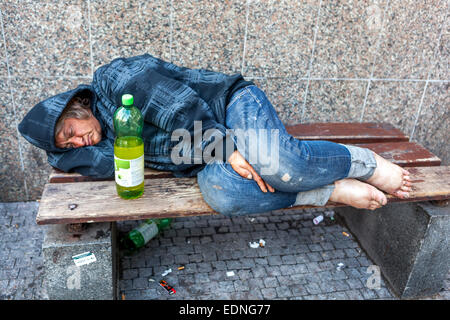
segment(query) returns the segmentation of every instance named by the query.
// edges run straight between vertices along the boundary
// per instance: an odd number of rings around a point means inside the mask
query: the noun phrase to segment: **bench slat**
[[[370,149],[396,164],[407,167],[424,166],[439,166],[441,162],[440,159],[418,144],[411,142],[387,142],[383,143],[359,144],[356,145]],[[50,174],[49,182],[54,183],[61,183],[104,180],[106,179],[97,179],[90,177],[81,175],[77,173],[65,173],[55,168]],[[145,168],[144,175],[146,179],[163,178],[173,178],[172,172],[153,170],[155,169]],[[107,180],[113,180],[112,178]]]
[[[50,184],[46,184],[36,220],[38,224],[59,224],[129,220],[135,220],[149,218],[174,217],[217,214],[204,201],[198,186],[196,178],[177,178],[169,179],[145,179],[145,193],[140,199],[130,200],[123,200],[117,196],[114,181],[100,181]],[[404,202],[446,199],[450,198],[450,166],[416,167],[407,169],[412,173],[413,185],[413,191],[409,199],[403,200],[388,195],[389,202]],[[329,202],[325,207],[334,207],[343,205]],[[297,206],[288,209],[310,208],[312,206]],[[78,205],[72,210],[68,207],[72,204]]]
[[[335,142],[352,144],[363,143],[388,142],[394,142],[409,141],[409,137],[389,123],[335,123],[329,122],[327,123],[309,123],[286,126],[286,129],[290,134],[299,139],[308,140],[326,140]]]
[[[384,142],[386,143],[357,144],[355,145],[358,146],[370,149],[384,158],[400,166],[405,167],[434,166],[440,166],[441,162],[441,159],[417,143],[411,142]]]
[[[49,178],[49,183],[65,183],[76,182],[97,181],[110,180],[114,180],[114,178],[107,179],[88,177],[90,176],[84,176],[78,173],[66,173],[58,169],[54,168],[50,173]],[[148,168],[144,168],[144,179],[165,178],[174,178],[173,174],[168,171],[161,171]]]

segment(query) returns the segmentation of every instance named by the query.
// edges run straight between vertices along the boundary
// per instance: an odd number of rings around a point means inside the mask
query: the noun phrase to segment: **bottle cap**
[[[122,97],[122,104],[125,106],[129,106],[133,105],[133,95],[129,94],[124,94]]]
[[[170,224],[172,219],[168,218],[164,218],[160,220],[159,223],[161,229],[167,228]]]

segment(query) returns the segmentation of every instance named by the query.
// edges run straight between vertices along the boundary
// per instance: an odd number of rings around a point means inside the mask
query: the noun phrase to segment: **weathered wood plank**
[[[37,224],[60,224],[144,219],[151,218],[173,217],[216,214],[204,201],[195,178],[145,179],[145,193],[140,199],[130,200],[123,200],[117,196],[114,181],[102,181],[49,184],[45,186],[37,217]],[[409,199],[404,200],[388,196],[390,202],[404,202],[445,199],[450,198],[450,166],[414,167],[407,169],[412,173],[413,185],[413,191]],[[343,205],[329,202],[325,207],[334,207]],[[299,206],[288,209],[310,208],[312,206]]]
[[[99,178],[95,178],[87,176],[84,176],[78,173],[67,173],[55,168],[53,168],[49,176],[49,183],[61,183],[78,182],[93,181],[114,180],[114,178],[107,179]],[[172,173],[167,171],[161,171],[148,168],[144,168],[144,175],[145,179],[162,178],[172,178],[174,177]]]
[[[335,142],[352,144],[363,143],[409,141],[409,137],[404,134],[389,123],[330,123],[309,123],[286,126],[286,129],[290,134],[299,139],[308,140],[326,140]]]
[[[355,144],[358,146],[370,149],[384,158],[400,166],[405,167],[434,166],[439,166],[441,163],[441,159],[417,143],[411,142],[385,142],[383,143]]]

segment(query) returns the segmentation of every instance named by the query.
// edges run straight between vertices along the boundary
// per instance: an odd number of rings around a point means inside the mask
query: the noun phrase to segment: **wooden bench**
[[[61,224],[144,219],[149,218],[177,217],[216,214],[203,199],[195,178],[176,178],[169,172],[145,169],[145,191],[143,197],[132,201],[124,201],[117,196],[113,179],[105,180],[96,179],[75,173],[65,173],[55,169],[50,174],[49,181],[44,188],[36,220],[38,224]],[[418,144],[409,141],[409,137],[390,124],[362,123],[319,123],[295,125],[287,127],[288,132],[299,139],[310,140],[324,140],[355,145],[368,148],[400,166],[407,167],[413,175],[413,191],[409,199],[403,200],[388,195],[388,202],[436,200],[447,199],[450,195],[450,191],[443,177],[450,177],[450,167],[440,167],[441,160]],[[326,207],[343,206],[340,204],[329,202]],[[310,208],[312,206],[297,206],[288,209]]]
[[[123,200],[117,196],[114,179],[96,179],[75,173],[66,173],[53,169],[43,192],[36,220],[39,225],[70,225],[86,223],[99,223],[152,218],[197,216],[217,214],[203,199],[196,178],[176,178],[169,172],[145,169],[145,191],[141,198],[134,200]],[[398,203],[405,206],[409,203],[422,203],[429,200],[444,201],[450,198],[450,166],[440,166],[441,160],[422,146],[409,141],[409,137],[388,123],[314,123],[312,124],[301,124],[287,127],[288,132],[298,139],[311,140],[325,140],[369,148],[385,158],[403,167],[408,167],[413,179],[413,191],[409,199],[401,199],[388,195],[388,205]],[[78,299],[86,293],[73,295],[70,290],[62,289],[65,280],[50,280],[62,282],[47,291],[56,292],[52,298]],[[53,248],[51,243],[46,261],[60,255],[61,250]],[[54,260],[48,263],[49,268],[55,268],[52,274],[63,273],[66,267],[56,268]],[[340,209],[347,206],[329,201],[325,207]],[[389,261],[387,267],[381,266],[383,274],[390,280]],[[401,272],[410,274],[411,268],[409,264],[402,266]],[[444,247],[440,246],[438,252],[445,257],[448,240]],[[311,206],[298,206],[285,209],[293,210],[313,207]],[[60,237],[63,229],[59,228],[53,239]],[[387,243],[398,240],[384,236]],[[363,248],[370,252],[370,244],[364,244]],[[67,236],[67,240],[72,246],[74,240]],[[101,287],[103,284],[91,284],[91,287]],[[353,214],[346,214],[345,219],[351,223],[347,218]],[[442,236],[448,239],[448,232]],[[65,253],[68,257],[73,253]],[[396,292],[404,290],[396,288]],[[60,295],[64,290],[68,292]],[[371,213],[371,217],[377,216]],[[357,233],[357,227],[353,227]]]

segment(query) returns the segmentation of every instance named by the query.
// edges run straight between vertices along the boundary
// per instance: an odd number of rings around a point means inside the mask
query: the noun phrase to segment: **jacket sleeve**
[[[217,105],[209,103],[206,97],[218,95],[218,91],[212,88],[203,90],[211,93],[202,95],[181,80],[184,76],[202,83],[208,83],[207,76],[224,77],[220,74],[206,71],[199,72],[165,63],[148,55],[144,55],[126,59],[116,59],[108,66],[103,67],[96,71],[93,84],[100,97],[105,97],[102,101],[109,105],[120,105],[121,97],[125,92],[134,95],[134,103],[141,111],[145,122],[164,131],[170,135],[177,129],[185,129],[194,137],[194,122],[201,121],[202,125],[201,135],[208,129],[215,129],[216,135],[198,145],[202,151],[212,143],[226,144],[227,133],[224,125],[225,119],[224,110],[218,111]],[[223,148],[223,159],[226,160],[226,152]],[[112,114],[114,108],[110,107]],[[159,143],[164,144],[161,140]]]
[[[226,145],[228,140],[230,145],[229,149],[235,150],[234,140],[226,128],[216,117],[210,105],[201,98],[196,91],[178,81],[159,75],[158,74],[159,81],[151,83],[150,80],[134,84],[130,87],[137,88],[135,95],[142,106],[141,111],[145,122],[163,130],[173,136],[178,132],[189,134],[190,138],[190,146],[189,150],[192,160],[199,164],[198,155],[202,154],[206,151],[209,155],[211,150],[222,150],[221,156],[215,155],[216,159],[227,160]],[[146,95],[141,93],[148,92],[146,87],[150,84],[151,86],[152,95]]]
[[[50,165],[65,172],[76,172],[85,176],[89,176],[99,178],[109,178],[114,176],[114,149],[112,141],[108,139],[106,139],[93,146],[88,146],[74,149],[64,152],[59,153],[47,151],[48,161]]]

